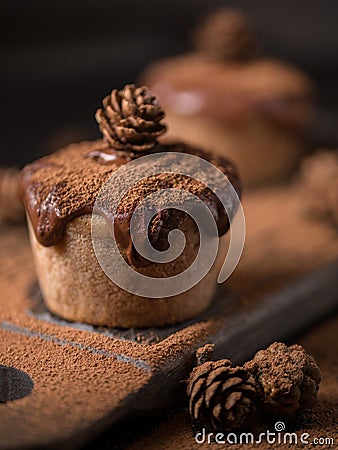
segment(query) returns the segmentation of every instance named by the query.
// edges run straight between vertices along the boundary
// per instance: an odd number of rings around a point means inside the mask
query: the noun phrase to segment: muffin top
[[[237,123],[258,114],[270,119],[278,125],[301,128],[309,125],[312,115],[312,83],[304,73],[291,65],[271,58],[265,58],[259,55],[259,47],[250,23],[244,15],[237,11],[223,9],[210,15],[197,29],[194,36],[195,48],[193,52],[176,57],[164,59],[154,63],[145,72],[142,78],[159,97],[163,105],[179,115],[187,115],[202,114],[223,122]]]
[[[239,177],[232,163],[224,158],[217,158],[206,152],[182,143],[159,143],[158,138],[167,129],[162,122],[164,113],[155,96],[146,87],[138,88],[132,85],[128,85],[120,91],[114,90],[103,102],[103,108],[97,111],[96,116],[103,135],[103,139],[72,144],[25,167],[22,172],[20,186],[27,212],[37,239],[42,245],[49,246],[62,242],[66,226],[73,218],[91,213],[96,199],[105,183],[118,168],[142,156],[158,153],[170,152],[191,154],[207,160],[217,167],[228,179],[240,196],[241,189]],[[214,217],[220,235],[224,234],[229,227],[228,217],[218,197],[199,180],[177,173],[162,173],[153,177],[141,179],[128,191],[119,204],[114,221],[125,228],[129,227],[132,214],[139,203],[150,194],[164,188],[175,188],[189,191],[206,203]],[[148,230],[150,239],[154,245],[160,249],[171,229],[178,227],[183,218],[182,212],[175,209],[167,209],[157,214]]]

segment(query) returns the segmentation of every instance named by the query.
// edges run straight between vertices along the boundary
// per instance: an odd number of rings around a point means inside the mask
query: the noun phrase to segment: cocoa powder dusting
[[[65,227],[72,219],[78,216],[91,213],[95,201],[103,185],[115,170],[130,160],[127,154],[126,158],[120,153],[109,148],[101,140],[92,142],[84,142],[80,144],[73,144],[49,156],[43,158],[29,165],[23,170],[21,180],[21,189],[27,211],[37,238],[40,243],[46,246],[58,244],[62,240]],[[118,209],[118,216],[115,221],[121,225],[121,232],[125,230],[128,236],[131,216],[138,203],[151,193],[164,188],[175,188],[187,190],[199,197],[206,202],[214,216],[221,235],[225,233],[229,226],[227,216],[216,196],[201,183],[191,178],[173,174],[161,174],[155,177],[138,182],[123,199]],[[236,171],[232,164],[224,158],[215,158],[208,153],[182,144],[173,144],[162,144],[155,149],[160,152],[180,152],[194,154],[208,160],[222,171],[233,185],[239,195],[241,191],[240,182]],[[154,243],[165,240],[168,232],[174,227],[179,225],[180,219],[174,209],[165,215],[160,217],[164,220],[155,219],[149,233]],[[102,161],[102,155],[106,155],[106,160]]]
[[[266,350],[260,350],[251,361],[248,361],[244,366],[255,378],[259,401],[261,409],[277,417],[293,417],[297,411],[313,407],[317,401],[317,394],[321,378],[321,374],[318,366],[314,358],[310,355],[299,345],[295,345],[288,347],[283,343],[275,342],[269,346]]]
[[[148,383],[152,375],[158,373],[159,368],[172,363],[183,353],[191,351],[191,362],[195,363],[194,350],[207,342],[218,321],[227,322],[229,312],[227,308],[221,314],[188,326],[156,344],[144,344],[109,337],[105,335],[45,321],[31,314],[29,292],[36,278],[29,244],[25,228],[11,227],[3,228],[0,238],[1,255],[5,263],[0,275],[0,323],[14,324],[21,333],[0,328],[0,363],[26,372],[35,383],[31,394],[15,402],[0,404],[0,422],[1,444],[4,448],[37,447],[45,448],[52,443],[60,449],[59,442],[73,436],[73,441],[79,444],[90,439],[112,420],[111,410],[119,415],[128,398],[130,410],[136,406],[134,395]],[[296,212],[294,191],[291,186],[272,190],[255,192],[245,197],[244,204],[248,228],[246,250],[236,272],[226,286],[237,293],[236,308],[250,315],[260,303],[263,295],[287,285],[291,281],[335,259],[336,234],[320,222],[303,221]],[[296,421],[287,425],[287,431],[308,432],[313,437],[333,437],[338,443],[338,344],[337,337],[338,317],[333,318],[314,329],[299,341],[316,359],[321,368],[323,378],[319,392],[319,401],[313,410],[301,412]],[[185,410],[164,420],[156,426],[143,438],[134,431],[138,421],[128,422],[128,434],[133,433],[136,445],[128,448],[135,450],[165,448],[169,450],[203,448],[194,442],[194,434],[188,414]],[[142,367],[127,362],[126,358],[146,363]],[[264,450],[277,448],[265,442],[258,447]],[[109,358],[98,352],[90,351],[86,348],[107,351]],[[121,448],[125,448],[126,433],[121,438]],[[210,443],[210,449],[220,449],[220,445]],[[24,330],[35,332],[35,336],[23,334]],[[234,450],[241,450],[244,445],[233,445]],[[247,445],[248,449],[257,449],[257,445]],[[286,450],[290,445],[280,445],[281,450]],[[124,357],[119,361],[112,353]],[[267,431],[266,424],[258,432]],[[157,385],[159,389],[165,389],[165,385]],[[320,446],[325,450],[334,446]],[[278,253],[279,258],[270,258]]]
[[[173,361],[192,346],[198,347],[206,338],[206,330],[204,325],[197,324],[176,333],[159,343],[152,345],[112,338],[103,334],[74,328],[69,324],[65,326],[39,319],[30,313],[30,299],[27,293],[35,279],[35,271],[25,228],[5,228],[0,237],[2,257],[6,260],[6,264],[0,275],[0,284],[2,292],[0,299],[0,364],[26,372],[34,382],[34,387],[29,395],[13,402],[0,403],[0,448],[46,448],[51,444],[59,448],[64,448],[63,443],[73,438],[71,448],[90,438],[104,426],[111,411],[122,411],[128,395],[132,395],[147,384],[159,368],[167,361]],[[129,408],[136,405],[130,399]],[[23,266],[25,270],[17,270]]]
[[[324,449],[328,450],[336,448],[338,440],[338,431],[337,426],[338,418],[338,342],[336,338],[338,325],[338,315],[335,316],[309,331],[299,341],[316,359],[322,370],[322,381],[319,393],[319,400],[316,406],[312,409],[301,411],[293,421],[284,420],[286,427],[285,432],[295,433],[300,437],[304,432],[309,435],[309,443],[315,438],[330,438],[334,441],[319,446]],[[199,428],[193,428],[186,407],[159,422],[150,429],[147,434],[140,432],[141,436],[135,436],[134,441],[127,446],[127,450],[157,450],[159,441],[166,450],[186,450],[203,448],[205,447],[214,450],[227,446],[215,443],[215,432],[211,439],[211,443],[202,445],[195,442],[195,435]],[[244,448],[250,450],[272,450],[276,449],[287,450],[297,446],[282,440],[280,444],[272,443],[263,440],[260,444],[251,443],[244,445],[239,443],[229,446],[235,450],[240,450]],[[263,421],[257,419],[257,423],[253,424],[251,430],[258,439],[259,434],[269,430],[275,432],[274,426],[276,421],[281,420],[271,418],[270,423],[265,422],[270,416],[264,417]]]

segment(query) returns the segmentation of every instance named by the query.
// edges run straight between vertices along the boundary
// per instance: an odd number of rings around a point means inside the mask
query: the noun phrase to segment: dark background
[[[52,2],[44,0],[6,0],[1,2],[2,18],[1,60],[2,64],[0,89],[1,101],[1,165],[13,164],[21,166],[27,162],[68,142],[95,138],[99,135],[93,115],[102,98],[114,87],[120,88],[125,84],[136,80],[145,66],[152,61],[162,56],[173,55],[190,49],[189,35],[195,23],[211,9],[225,5],[241,7],[250,15],[261,38],[265,52],[296,63],[310,74],[317,85],[317,118],[313,133],[315,145],[338,146],[338,2],[334,0],[296,0],[292,1],[250,0],[225,1],[213,0],[172,0],[168,1],[140,0],[121,1],[107,0],[61,0]]]

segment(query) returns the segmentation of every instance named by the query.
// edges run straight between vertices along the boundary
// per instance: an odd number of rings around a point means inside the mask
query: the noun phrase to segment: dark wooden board
[[[302,218],[290,187],[272,191],[250,194],[244,203],[248,230],[246,247],[243,258],[231,279],[219,289],[212,307],[200,317],[179,326],[144,330],[110,330],[65,322],[49,314],[44,307],[36,282],[32,260],[25,230],[21,228],[2,229],[0,238],[2,267],[0,275],[0,364],[26,373],[34,384],[30,392],[22,398],[0,403],[0,448],[75,448],[93,437],[109,426],[136,413],[148,413],[159,408],[164,409],[184,389],[181,380],[186,379],[194,363],[195,349],[207,342],[215,342],[215,358],[226,357],[240,363],[274,340],[289,338],[338,308],[337,261],[337,235],[324,224],[308,221]],[[8,375],[7,385],[12,381]]]

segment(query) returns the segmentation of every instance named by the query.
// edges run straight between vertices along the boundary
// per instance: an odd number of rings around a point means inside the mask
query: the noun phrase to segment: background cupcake
[[[277,60],[260,56],[258,43],[250,22],[245,15],[235,10],[222,9],[211,14],[196,30],[194,35],[195,51],[181,56],[160,60],[149,67],[141,78],[153,88],[167,109],[167,118],[172,135],[181,137],[193,143],[208,143],[216,154],[229,154],[242,170],[244,184],[249,185],[273,182],[285,179],[294,171],[302,154],[306,148],[309,128],[313,117],[312,94],[312,84],[303,72],[290,65]]]

